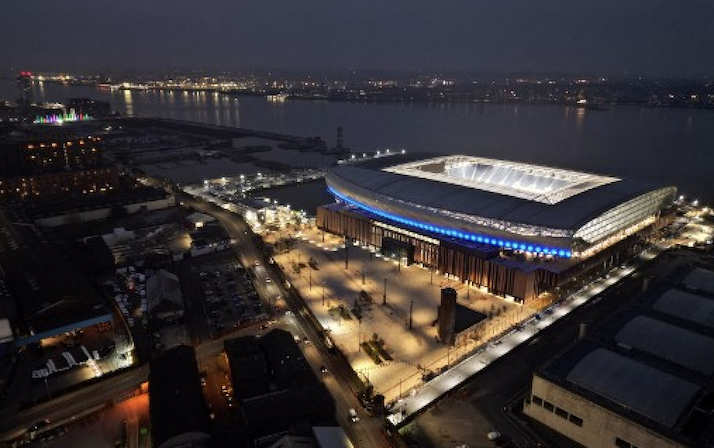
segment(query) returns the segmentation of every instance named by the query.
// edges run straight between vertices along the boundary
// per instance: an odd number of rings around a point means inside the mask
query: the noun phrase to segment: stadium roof
[[[714,360],[711,356],[714,351],[714,339],[699,334],[646,316],[637,316],[626,324],[615,336],[615,340],[619,342],[691,369],[710,375],[714,372]]]
[[[690,293],[675,289],[669,289],[651,306],[655,310],[661,312],[695,323],[714,329],[714,300]]]
[[[417,204],[427,210],[431,208],[516,223],[557,229],[576,230],[599,215],[623,203],[662,187],[649,182],[595,175],[546,167],[462,156],[440,157],[415,161],[413,154],[406,165],[402,156],[391,156],[365,163],[347,164],[334,168],[327,177],[328,186],[348,187],[351,194],[357,190],[390,198],[399,203]],[[459,168],[447,169],[446,160],[462,160],[489,161],[473,165],[462,173],[472,172],[479,181],[458,179]]]
[[[682,414],[690,406],[700,390],[700,386],[603,348],[599,348],[589,353],[578,362],[567,375],[567,380],[644,416],[660,423],[669,428],[674,427]]]
[[[553,204],[591,189],[621,180],[617,178],[522,163],[467,156],[447,156],[414,162],[410,162],[386,168],[384,171],[472,188],[542,203]]]

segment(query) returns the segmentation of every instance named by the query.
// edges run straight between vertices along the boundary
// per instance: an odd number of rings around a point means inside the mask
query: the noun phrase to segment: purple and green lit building
[[[441,156],[421,158],[410,155],[394,155],[363,162],[343,164],[332,170],[325,179],[337,202],[318,209],[317,227],[379,250],[386,257],[395,258],[406,264],[418,264],[518,302],[527,301],[564,283],[581,273],[616,263],[647,233],[661,225],[676,196],[676,188],[640,181],[522,163],[468,156]]]

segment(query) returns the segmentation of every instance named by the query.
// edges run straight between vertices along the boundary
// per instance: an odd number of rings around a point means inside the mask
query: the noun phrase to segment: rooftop
[[[157,312],[157,307],[161,307],[162,311],[176,310],[184,308],[182,292],[178,277],[174,274],[161,268],[155,275],[149,277],[146,283],[148,307],[151,312]]]
[[[168,350],[153,359],[150,364],[149,382],[150,404],[150,412],[152,427],[152,438],[155,446],[159,446],[177,436],[188,433],[196,435],[204,435],[198,439],[205,440],[210,438],[211,429],[208,411],[201,388],[199,374],[193,347],[182,345]],[[190,446],[211,446],[198,443]]]
[[[694,268],[683,278],[682,283],[689,288],[693,288],[714,294],[714,272],[701,268]]]
[[[588,190],[621,180],[617,178],[542,166],[515,162],[467,156],[447,156],[406,163],[386,168],[384,171],[457,185],[547,204],[554,204]]]
[[[16,301],[18,314],[22,323],[19,336],[30,336],[46,337],[57,331],[68,331],[61,328],[98,318],[110,318],[110,312],[103,306],[101,296],[92,286],[80,271],[74,260],[47,238],[41,230],[18,215],[6,210],[0,217],[0,263],[10,291],[14,296],[23,299]]]
[[[697,324],[714,329],[714,300],[676,289],[669,289],[660,296],[652,306],[654,310]]]
[[[583,357],[566,376],[567,380],[603,397],[637,412],[670,428],[674,427],[687,408],[692,404],[701,388],[697,385],[604,348],[597,348]]]
[[[502,230],[523,235],[535,235],[559,238],[572,235],[584,225],[616,207],[648,194],[656,196],[656,201],[665,204],[676,192],[675,188],[633,179],[623,179],[526,164],[462,156],[441,157],[410,155],[399,155],[336,167],[327,174],[326,181],[331,192],[352,203],[413,219],[417,214],[435,219],[452,219],[464,225],[477,225],[491,228],[492,233]],[[464,167],[447,167],[447,161],[452,164],[464,159]]]
[[[707,337],[686,329],[646,316],[637,316],[620,329],[614,338],[618,342],[670,361],[681,366],[695,370],[707,375],[714,374],[714,360],[710,355],[714,350],[714,339]]]
[[[539,371],[537,375],[622,417],[687,446],[705,446],[714,436],[714,420],[711,416],[714,405],[714,361],[710,358],[714,348],[714,299],[673,288],[682,278],[675,269],[675,275],[671,274],[602,323],[596,330],[560,355]]]

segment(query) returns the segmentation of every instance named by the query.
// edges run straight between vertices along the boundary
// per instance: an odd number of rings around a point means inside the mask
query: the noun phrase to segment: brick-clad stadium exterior
[[[415,263],[487,289],[491,292],[519,302],[527,301],[573,278],[576,274],[616,263],[647,233],[662,224],[676,195],[674,187],[522,163],[463,156],[441,156],[425,158],[412,155],[396,155],[336,167],[326,177],[327,186],[337,202],[318,208],[317,223],[319,228],[371,247],[386,256],[408,264]]]

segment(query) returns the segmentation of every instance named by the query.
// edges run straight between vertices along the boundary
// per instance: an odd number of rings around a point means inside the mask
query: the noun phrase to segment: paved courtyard
[[[383,258],[373,249],[350,244],[346,264],[344,239],[313,229],[298,231],[286,230],[263,236],[272,243],[289,235],[298,239],[287,251],[274,257],[338,347],[347,355],[353,368],[365,383],[370,382],[378,393],[382,393],[388,402],[406,395],[421,384],[423,375],[437,374],[445,367],[474,352],[490,339],[536,313],[536,308],[529,306],[521,306],[473,287],[468,287],[462,282],[416,265],[405,266]],[[454,347],[446,347],[437,341],[437,329],[435,325],[441,290],[445,287],[452,287],[458,292],[458,303],[487,316],[480,332],[476,337]],[[363,343],[376,340],[386,353],[378,365],[365,351]],[[354,308],[363,318],[356,319]],[[409,329],[410,307],[412,324]]]

